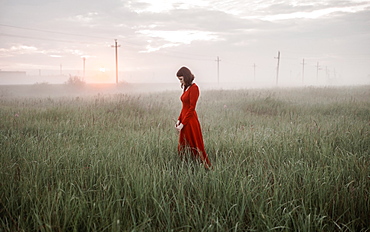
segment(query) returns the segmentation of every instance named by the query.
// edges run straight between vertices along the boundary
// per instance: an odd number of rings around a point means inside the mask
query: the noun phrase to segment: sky
[[[82,77],[85,66],[85,82],[100,82],[115,83],[115,39],[119,46],[117,50],[118,58],[119,82],[173,83],[177,81],[176,72],[182,66],[190,67],[195,76],[195,83],[218,83],[222,84],[235,83],[242,85],[264,84],[269,85],[291,85],[370,84],[370,1],[356,0],[191,0],[184,1],[174,0],[78,0],[0,0],[0,69],[4,71],[26,71],[29,76],[46,75],[76,75]]]

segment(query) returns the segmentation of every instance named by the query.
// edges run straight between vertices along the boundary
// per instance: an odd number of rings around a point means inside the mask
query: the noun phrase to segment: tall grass
[[[132,95],[121,94],[71,98],[0,98],[0,144],[1,148],[0,165],[0,231],[271,231],[370,231],[370,87],[354,88],[318,88],[232,91],[220,90],[202,92],[198,105],[198,114],[201,121],[206,148],[213,164],[213,170],[207,171],[198,163],[181,161],[177,154],[177,135],[173,125],[181,106],[178,92]]]

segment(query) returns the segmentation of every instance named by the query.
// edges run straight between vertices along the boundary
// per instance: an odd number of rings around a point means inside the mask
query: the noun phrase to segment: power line
[[[0,26],[12,28],[15,28],[25,30],[36,31],[48,33],[57,34],[70,35],[74,36],[87,37],[94,38],[105,39],[109,39],[111,38],[97,36],[85,35],[80,34],[70,33],[55,31],[45,30],[41,29],[31,28],[15,26],[8,25],[2,24],[0,24]]]
[[[79,41],[66,40],[54,39],[44,38],[32,36],[27,36],[11,34],[4,33],[0,33],[0,37],[2,36],[18,38],[30,39],[35,40],[48,41],[52,41],[65,43],[78,44],[92,44],[99,45],[99,43],[95,43]],[[169,57],[173,57],[191,60],[209,61],[213,61],[212,60],[211,58],[197,58],[184,56],[178,55],[176,54],[183,54],[191,56],[195,56],[192,54],[179,52],[169,51],[164,52],[160,51],[159,52],[161,53],[156,53],[156,55],[166,56]],[[205,55],[194,55],[197,56],[201,56],[206,57]],[[129,42],[125,42],[126,44],[130,44]],[[163,54],[165,53],[173,53],[171,54]],[[134,45],[139,46],[138,44],[134,44]]]
[[[166,51],[167,52],[158,51],[155,55],[163,56],[167,57],[171,57],[190,60],[208,61],[213,61],[213,59],[211,58],[192,58],[185,56],[178,55],[166,54],[165,53],[182,54],[184,53],[180,52],[176,52]],[[190,56],[194,56],[192,55],[188,53],[187,53]],[[186,55],[186,53],[184,54]]]
[[[71,33],[56,31],[40,29],[35,28],[23,27],[16,26],[3,24],[0,24],[0,28],[1,26],[3,27],[14,28],[24,30],[35,31],[48,33],[55,34],[60,34],[64,35],[77,36],[81,37],[99,39],[108,40],[112,39],[110,37],[106,37],[90,35],[82,34]],[[23,38],[35,39],[42,40],[53,40],[51,39],[47,39],[38,37],[20,36],[16,35],[4,34],[6,36],[16,37]],[[126,44],[130,44],[134,46],[142,46],[138,44],[126,41],[125,42]],[[59,40],[55,40],[54,38],[54,41],[62,42],[66,42],[68,41]],[[77,42],[69,41],[71,43],[75,43]],[[87,43],[85,42],[79,42],[82,43]]]
[[[16,35],[12,34],[0,33],[0,36],[12,37],[19,38],[32,39],[36,40],[51,41],[67,43],[78,43],[85,44],[88,42],[75,41],[67,40],[51,39],[37,37],[29,36]],[[96,44],[94,43],[88,43],[91,44]]]
[[[322,54],[321,52],[313,51],[295,51],[283,50],[284,54],[299,54],[303,55],[301,54],[307,55],[309,54],[314,55],[318,55]],[[338,52],[340,53],[335,53],[335,55],[350,56],[369,56],[370,54],[370,53],[361,53],[363,54],[357,53],[342,53]]]
[[[199,58],[195,58],[193,59],[206,60],[211,60],[209,59],[213,60],[214,59],[209,57],[211,56],[202,54],[189,53],[181,51],[174,51],[169,50],[165,51],[168,53],[181,54],[186,56],[187,55],[193,56],[193,57],[195,56]]]

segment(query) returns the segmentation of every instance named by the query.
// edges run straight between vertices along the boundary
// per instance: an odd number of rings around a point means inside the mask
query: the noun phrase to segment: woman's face
[[[184,78],[185,77],[181,76],[177,78],[179,79],[179,80],[182,85],[185,85]]]

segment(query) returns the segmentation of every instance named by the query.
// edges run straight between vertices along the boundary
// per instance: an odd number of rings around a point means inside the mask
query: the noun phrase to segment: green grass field
[[[370,231],[370,86],[339,88],[307,88],[244,90],[210,90],[201,92],[197,110],[202,126],[206,149],[213,164],[213,170],[207,171],[199,164],[192,162],[182,162],[177,153],[177,133],[174,127],[174,121],[181,109],[180,90],[145,94],[110,94],[74,97],[19,98],[2,96],[0,100],[0,231]]]

